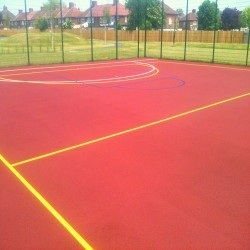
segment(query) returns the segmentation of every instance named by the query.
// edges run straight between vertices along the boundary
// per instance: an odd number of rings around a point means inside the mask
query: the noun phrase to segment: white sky
[[[227,7],[233,8],[235,7],[239,10],[241,10],[248,6],[250,6],[250,1],[248,0],[237,0],[239,1],[231,0],[218,0],[218,4],[221,11],[222,10]],[[0,0],[0,11],[5,4],[13,14],[17,14],[17,13],[19,9],[23,9],[24,11],[24,0]],[[178,8],[182,8],[185,13],[186,9],[186,0],[165,0],[164,2],[169,5],[169,6],[175,10]],[[70,2],[74,2],[79,9],[83,10],[87,10],[85,9],[89,8],[90,2],[89,0],[63,0],[63,4],[64,3],[68,6],[69,1]],[[39,10],[41,6],[42,6],[44,2],[47,2],[47,0],[27,0],[27,8],[32,8],[35,10]],[[204,0],[189,0],[189,12],[193,9],[198,9],[198,8]],[[98,4],[113,3],[113,0],[97,0]],[[124,4],[126,0],[118,0],[121,1],[119,2]]]

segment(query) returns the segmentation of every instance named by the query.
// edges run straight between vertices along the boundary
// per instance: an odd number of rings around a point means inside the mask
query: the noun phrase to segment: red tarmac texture
[[[54,218],[50,210],[45,208],[37,198],[20,182],[11,169],[16,169],[60,214],[93,249],[248,249],[250,245],[250,232],[249,221],[250,201],[249,197],[250,185],[249,177],[250,147],[250,69],[246,67],[229,66],[156,60],[140,60],[132,62],[122,61],[76,65],[82,69],[74,70],[74,65],[58,66],[49,66],[52,68],[35,67],[26,71],[12,71],[0,70],[0,121],[0,179],[1,183],[0,218],[0,249],[81,249],[82,247],[72,235]],[[78,79],[103,79],[105,83],[99,82],[74,84]],[[38,70],[42,75],[39,81],[49,81],[50,84],[29,83],[21,81],[37,81]],[[140,79],[120,79],[127,76],[142,74]],[[147,73],[153,67],[141,64],[142,62],[156,67],[153,72]],[[104,79],[118,77],[110,83]],[[3,79],[21,80],[19,82],[9,82]],[[73,84],[60,84],[61,79]],[[107,74],[108,65],[112,67]]]

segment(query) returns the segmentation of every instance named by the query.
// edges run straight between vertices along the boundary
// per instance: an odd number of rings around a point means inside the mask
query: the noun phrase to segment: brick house
[[[178,13],[170,7],[168,5],[164,4],[165,21],[164,29],[172,29],[176,28],[177,23],[178,19]]]
[[[68,7],[64,6],[62,9],[62,23],[66,22],[67,20],[71,20],[74,25],[79,27],[84,23],[92,24],[92,27],[99,28],[104,26],[115,27],[116,13],[116,2],[117,4],[117,12],[118,24],[119,24],[125,27],[127,26],[129,15],[129,10],[125,8],[125,6],[118,1],[120,0],[113,0],[113,4],[104,4],[98,5],[98,1],[92,1],[92,6],[86,10],[82,11],[72,2],[69,3]],[[36,20],[39,18],[45,18],[50,25],[50,17],[51,13],[42,6],[41,9],[37,11],[34,11],[33,8],[29,8],[29,11],[25,14],[24,10],[19,10],[16,16],[9,12],[11,27],[18,29],[24,29],[26,21],[26,14],[27,16],[27,20],[28,28],[34,28]],[[168,29],[172,29],[176,27],[177,17],[178,19],[178,13],[168,6],[169,5],[164,4],[164,10],[166,18],[165,24],[164,28]],[[55,27],[61,27],[61,17],[60,6],[56,5],[54,9],[52,14],[54,21]],[[5,19],[6,20],[7,7],[5,6],[3,11]],[[91,18],[91,10],[92,12],[92,21]],[[108,16],[108,20],[106,20]]]
[[[70,2],[68,7],[63,7],[62,10],[62,19],[63,23],[68,20],[71,20],[74,25],[81,24],[82,22],[83,17],[83,13],[79,8],[78,9],[74,3]],[[41,7],[39,11],[34,11],[31,7],[27,13],[27,17],[28,25],[29,28],[33,28],[35,25],[35,21],[39,18],[45,18],[48,22],[50,25],[50,11],[47,10],[43,7]],[[22,11],[24,10],[19,10],[17,15],[12,18],[11,21],[12,27],[15,28],[20,29],[25,28],[25,23],[26,17],[25,12]],[[52,15],[54,19],[55,25],[55,27],[61,27],[61,18],[60,5],[56,5]]]
[[[185,30],[186,28],[186,21],[187,23],[187,30],[197,30],[198,28],[198,24],[197,13],[195,9],[193,9],[191,13],[190,13],[186,16],[185,16],[179,20],[179,27]]]
[[[90,25],[92,22],[92,26],[97,28],[98,27],[102,27],[107,25],[111,27],[115,27],[116,9],[116,1],[117,1],[118,17],[118,23],[122,25],[122,26],[126,26],[127,25],[129,12],[125,7],[123,4],[119,3],[119,0],[114,0],[113,0],[113,4],[106,4],[98,5],[98,1],[92,1],[92,6],[84,12],[84,22],[88,22]],[[106,20],[105,15],[109,16],[109,20]],[[91,18],[91,9],[92,11],[92,21]]]
[[[26,17],[25,12],[22,11],[24,10],[19,10],[17,15],[13,18],[12,17],[11,23],[12,28],[16,28],[19,29],[25,27],[25,23]],[[28,27],[33,27],[35,22],[36,18],[37,11],[34,11],[33,8],[29,8],[29,11],[27,13],[27,19]]]
[[[14,17],[15,19],[15,15],[8,10],[7,6],[3,6],[3,10],[1,12],[0,10],[1,16],[2,21],[1,19],[0,22],[0,29],[6,28],[10,28],[11,27],[11,21]],[[8,27],[9,25],[10,27]]]

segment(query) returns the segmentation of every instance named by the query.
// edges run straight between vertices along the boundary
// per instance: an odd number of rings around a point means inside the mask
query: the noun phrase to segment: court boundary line
[[[146,128],[160,124],[179,118],[193,113],[207,109],[226,103],[242,98],[243,98],[250,95],[250,92],[230,98],[207,105],[203,106],[175,115],[162,119],[149,123],[139,126],[125,130],[108,135],[95,139],[85,142],[54,151],[23,160],[15,163],[9,164],[14,168],[19,166],[22,165],[42,159],[46,158],[63,153],[69,151],[89,145],[99,142],[126,134]]]
[[[3,163],[11,172],[35,197],[57,220],[75,239],[79,244],[87,250],[93,250],[93,248],[70,224],[66,219],[64,219],[62,215],[44,198],[18,171],[0,154],[0,159]]]
[[[150,70],[139,74],[117,77],[102,79],[89,79],[66,81],[58,80],[60,81],[53,81],[47,80],[49,81],[23,80],[17,80],[5,78],[2,77],[5,76],[24,75],[41,74],[51,72],[56,72],[65,71],[61,69],[59,70],[53,70],[47,71],[22,73],[18,74],[14,74],[4,75],[0,76],[0,82],[4,82],[25,83],[41,84],[54,85],[79,85],[83,84],[87,85],[94,84],[98,84],[96,83],[102,84],[114,82],[120,82],[137,80],[152,77],[158,74],[160,70],[153,65],[143,62],[133,62],[126,64],[118,65],[118,67],[131,65],[135,66],[137,65],[146,67],[151,68]],[[93,67],[90,68],[86,67],[72,69],[68,69],[68,71],[79,70],[100,69],[102,69],[108,67],[115,67],[112,65],[107,65],[109,66]]]
[[[99,62],[90,62],[92,63],[84,62],[80,62],[77,64],[72,64],[68,63],[67,65],[55,64],[50,64],[51,66],[46,65],[42,66],[37,65],[36,67],[31,68],[28,66],[20,66],[24,68],[19,68],[3,70],[2,71],[0,67],[0,74],[6,72],[33,70],[43,69],[62,68],[67,68],[79,66],[83,66],[106,65],[111,63],[111,62],[115,64],[121,64],[125,63],[140,62],[156,61],[159,59],[155,59],[151,58],[153,59],[143,59],[119,60],[111,60]]]
[[[221,64],[210,64],[206,62],[199,62],[183,61],[179,61],[175,60],[171,61],[171,59],[158,59],[159,62],[162,62],[166,64],[177,64],[182,65],[184,64],[188,66],[206,67],[211,68],[215,68],[224,69],[233,70],[246,71],[250,71],[250,68],[249,68],[245,66],[238,66],[238,68],[229,66]],[[238,65],[233,65],[236,66]]]

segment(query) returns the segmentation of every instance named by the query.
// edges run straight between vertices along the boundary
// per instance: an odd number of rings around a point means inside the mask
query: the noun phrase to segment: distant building
[[[103,4],[99,5],[97,1],[92,1],[92,6],[86,10],[82,11],[72,2],[69,3],[68,7],[64,6],[61,13],[60,5],[56,5],[54,9],[52,15],[49,9],[48,11],[43,7],[36,11],[31,7],[26,14],[23,10],[19,10],[16,16],[9,12],[5,5],[2,12],[3,16],[2,26],[6,25],[6,20],[9,20],[10,26],[11,28],[20,29],[25,29],[26,19],[27,17],[27,24],[28,28],[34,28],[36,20],[39,18],[43,18],[47,20],[50,25],[51,19],[51,15],[53,18],[55,27],[61,27],[61,16],[62,18],[62,23],[71,20],[74,26],[79,28],[86,27],[91,25],[95,28],[100,28],[106,26],[114,28],[115,27],[116,15],[117,15],[118,24],[125,27],[127,26],[129,17],[129,10],[122,4],[117,0],[113,0],[113,3],[109,4]],[[176,24],[178,16],[178,13],[168,6],[169,5],[164,4],[165,20],[165,24],[164,28],[168,29],[172,29],[176,28]],[[92,21],[91,18],[91,13],[92,15]]]
[[[78,8],[76,6],[73,2],[70,2],[68,7],[63,7],[62,10],[62,19],[63,23],[67,21],[67,20],[71,20],[74,25],[81,24],[83,16],[83,12]],[[34,11],[31,7],[27,13],[27,23],[29,28],[33,28],[35,25],[35,21],[39,18],[43,18],[47,20],[50,25],[50,18],[51,14],[49,10],[47,10],[43,7],[41,7],[39,11]],[[11,20],[13,29],[14,28],[20,29],[25,28],[26,13],[22,11],[24,10],[19,10],[19,11],[16,17],[15,17]],[[54,20],[54,23],[56,27],[61,27],[61,15],[60,6],[56,5],[54,10],[53,11],[52,16]]]
[[[115,26],[116,12],[116,1],[117,1],[117,7],[118,11],[117,12],[118,19],[118,23],[123,26],[127,26],[129,13],[129,10],[125,8],[124,4],[119,3],[119,0],[114,0],[113,0],[113,4],[106,4],[98,5],[98,1],[92,1],[92,6],[84,12],[84,22],[88,22],[90,26],[91,23],[93,27],[99,27],[108,26],[113,27]],[[92,21],[91,18],[91,10],[92,12]],[[107,16],[108,18],[110,20],[107,20]]]
[[[7,28],[11,28],[11,21],[14,17],[15,19],[15,15],[8,10],[7,6],[3,6],[3,10],[1,12],[0,10],[2,20],[0,20],[0,29]]]
[[[164,29],[175,29],[177,25],[178,17],[178,13],[170,7],[168,5],[164,4],[165,21]]]
[[[198,24],[197,13],[195,9],[193,9],[192,12],[180,19],[179,24],[179,28],[186,29],[186,25],[187,26],[187,30],[197,30],[198,28]]]

